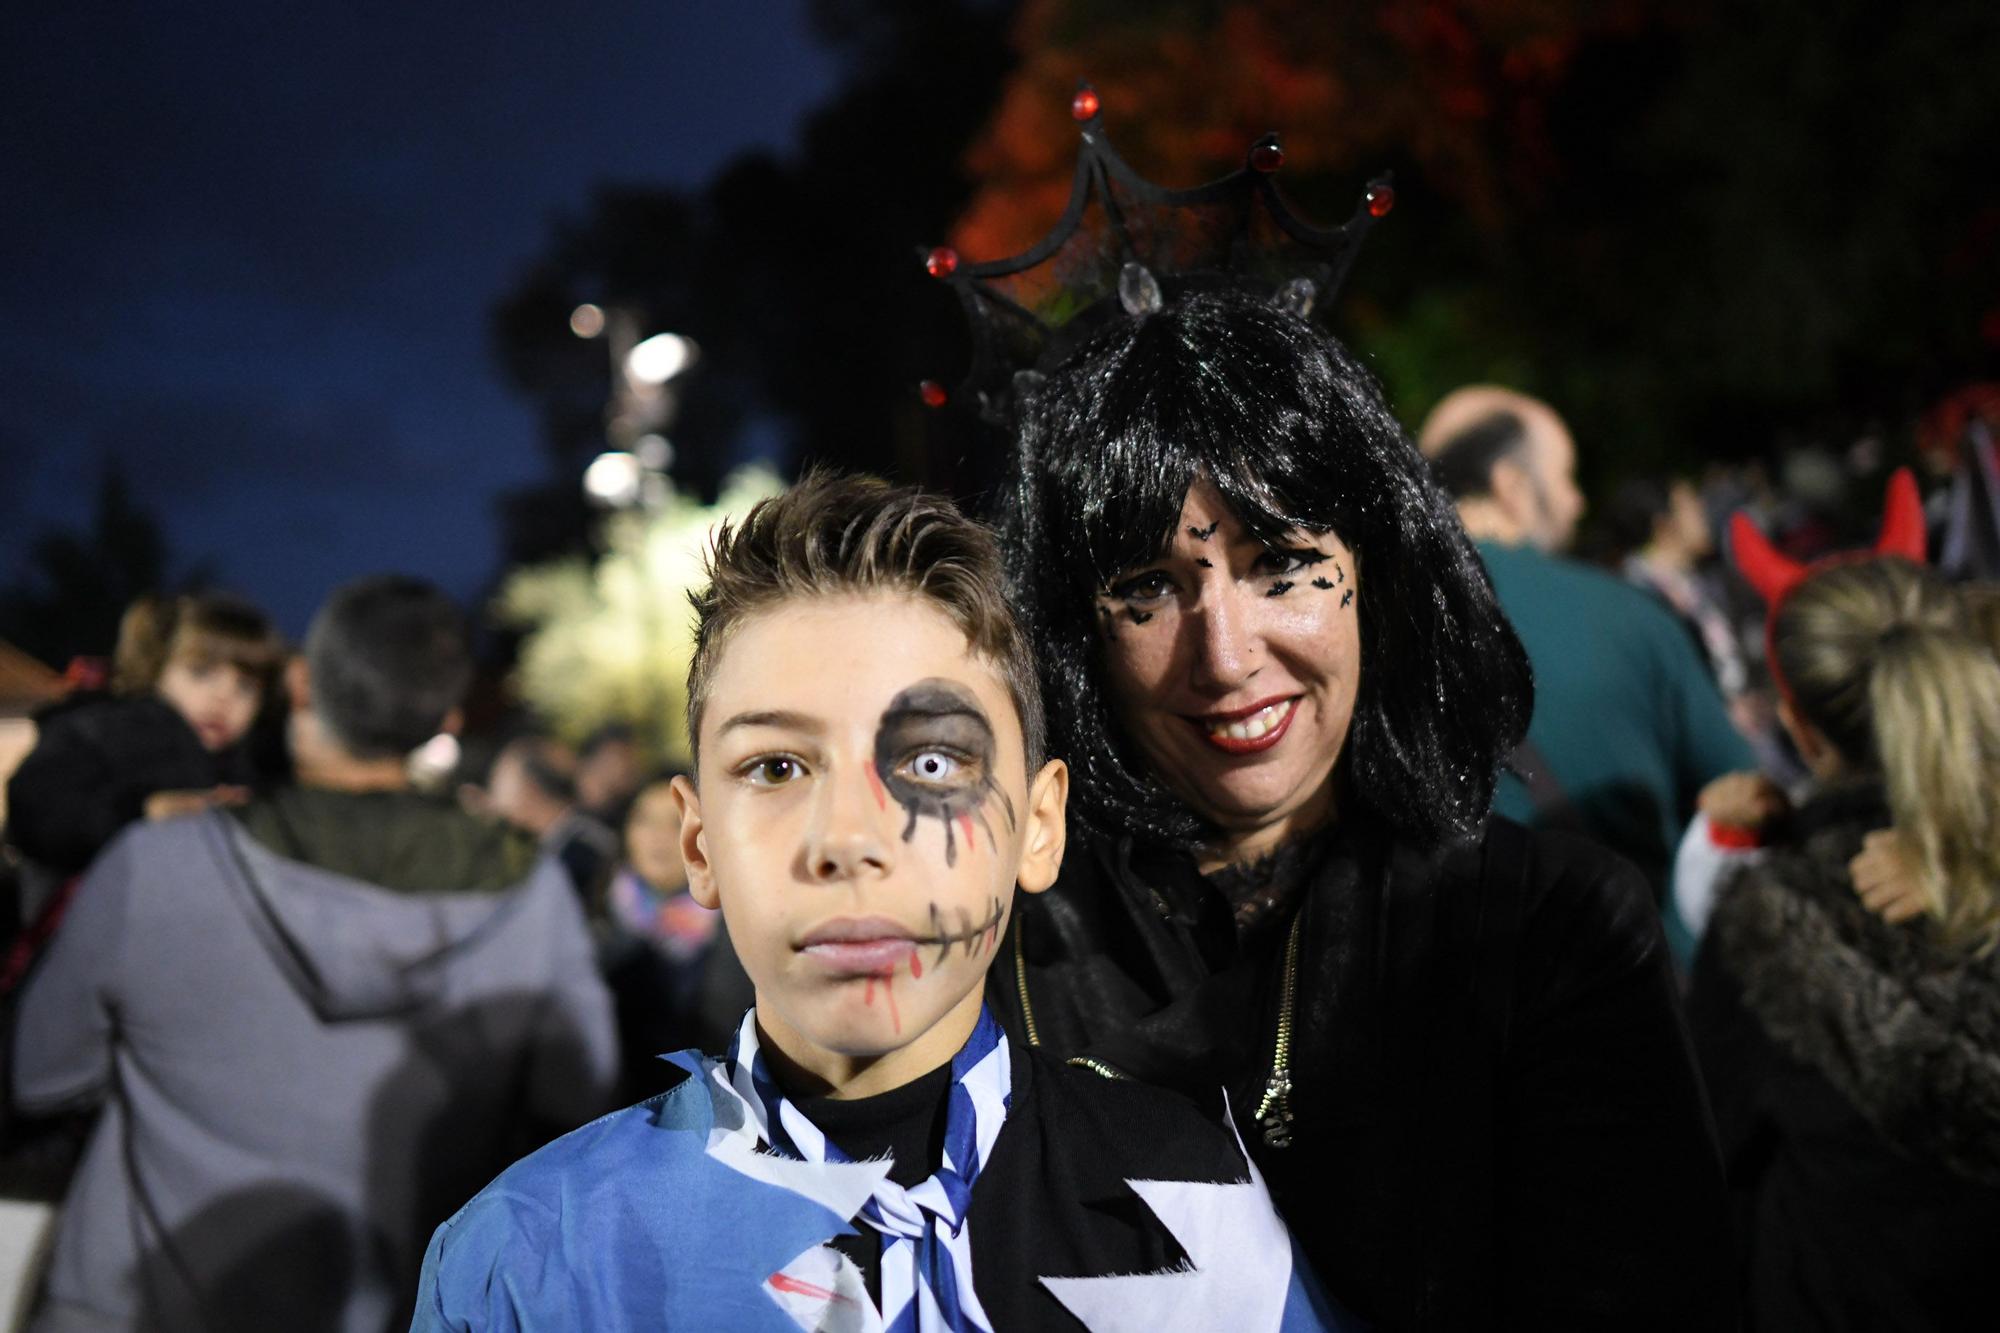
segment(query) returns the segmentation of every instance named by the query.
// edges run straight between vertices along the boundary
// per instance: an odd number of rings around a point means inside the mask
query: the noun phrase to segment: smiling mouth
[[[1248,708],[1227,713],[1211,714],[1187,719],[1210,745],[1232,754],[1250,754],[1270,749],[1282,739],[1296,715],[1299,702],[1297,695],[1260,702]]]

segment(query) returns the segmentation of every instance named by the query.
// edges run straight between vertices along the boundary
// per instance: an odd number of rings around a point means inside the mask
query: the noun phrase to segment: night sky
[[[581,215],[598,183],[698,185],[735,152],[762,146],[789,154],[800,119],[836,89],[841,71],[805,29],[802,1],[625,0],[554,9],[438,1],[207,2],[6,5],[0,25],[0,578],[17,579],[34,532],[87,522],[108,460],[120,461],[140,503],[163,521],[176,573],[199,566],[268,607],[294,635],[333,583],[382,568],[418,572],[471,599],[499,572],[494,495],[545,473],[531,413],[501,382],[488,349],[486,311],[549,240],[554,220]]]

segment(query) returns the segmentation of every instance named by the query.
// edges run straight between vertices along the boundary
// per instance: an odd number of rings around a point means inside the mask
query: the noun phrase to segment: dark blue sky
[[[582,213],[596,183],[699,184],[733,153],[760,145],[789,153],[801,118],[835,90],[841,72],[805,29],[803,0],[622,0],[556,9],[448,0],[155,3],[7,5],[0,27],[0,582],[16,578],[35,531],[86,522],[107,460],[120,459],[140,501],[163,520],[178,570],[204,562],[298,633],[323,592],[344,577],[390,567],[424,574],[469,599],[497,570],[496,493],[542,473],[533,416],[501,383],[487,350],[486,311],[547,241],[556,218]]]

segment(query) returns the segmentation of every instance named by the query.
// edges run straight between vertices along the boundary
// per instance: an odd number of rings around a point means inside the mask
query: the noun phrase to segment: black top
[[[37,714],[38,743],[8,782],[6,837],[23,855],[63,875],[80,873],[119,830],[141,817],[145,798],[159,791],[206,789],[225,784],[250,784],[257,779],[241,744],[212,754],[178,712],[162,699],[89,693],[69,697]]]
[[[1956,1329],[1990,1325],[1992,1243],[2000,1233],[2000,956],[1968,957],[1943,948],[1926,917],[1890,926],[1859,902],[1846,867],[1869,831],[1892,824],[1880,788],[1861,782],[1822,792],[1800,809],[1763,859],[1723,885],[1695,970],[1689,1013],[1710,1085],[1734,1198],[1747,1313],[1753,1330]]]
[[[1232,900],[1187,857],[1099,837],[1074,840],[1056,888],[1022,900],[1001,959],[989,976],[989,1002],[1016,1039],[1189,1091],[1227,1086],[1235,1118],[1305,1253],[1333,1297],[1386,1330],[1509,1326],[1713,1329],[1733,1324],[1724,1194],[1716,1146],[1649,888],[1628,863],[1582,839],[1530,832],[1496,817],[1478,843],[1427,857],[1365,829],[1343,828],[1324,838],[1306,889],[1272,929],[1239,932]],[[1256,1121],[1270,1091],[1288,970],[1295,994],[1289,1045],[1290,1146],[1267,1142]],[[1294,921],[1298,935],[1296,968],[1286,965]]]
[[[844,1100],[821,1096],[797,1099],[798,1109],[851,1159],[858,1161],[892,1157],[889,1179],[908,1189],[928,1179],[941,1161],[952,1070],[948,1062],[909,1084],[871,1097]],[[880,1303],[880,1239],[878,1233],[862,1226],[857,1234],[837,1237],[830,1243],[860,1267],[871,1297]]]

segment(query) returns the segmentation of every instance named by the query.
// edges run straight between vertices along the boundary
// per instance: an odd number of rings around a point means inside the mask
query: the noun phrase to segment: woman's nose
[[[807,872],[812,879],[830,883],[889,873],[894,867],[893,839],[888,830],[889,816],[877,784],[869,781],[866,773],[851,769],[836,773],[820,785],[809,822],[804,853]]]
[[[1195,686],[1218,693],[1232,688],[1254,676],[1261,665],[1261,641],[1256,627],[1258,618],[1243,603],[1242,595],[1233,588],[1209,588],[1188,623],[1193,637],[1191,673]]]

